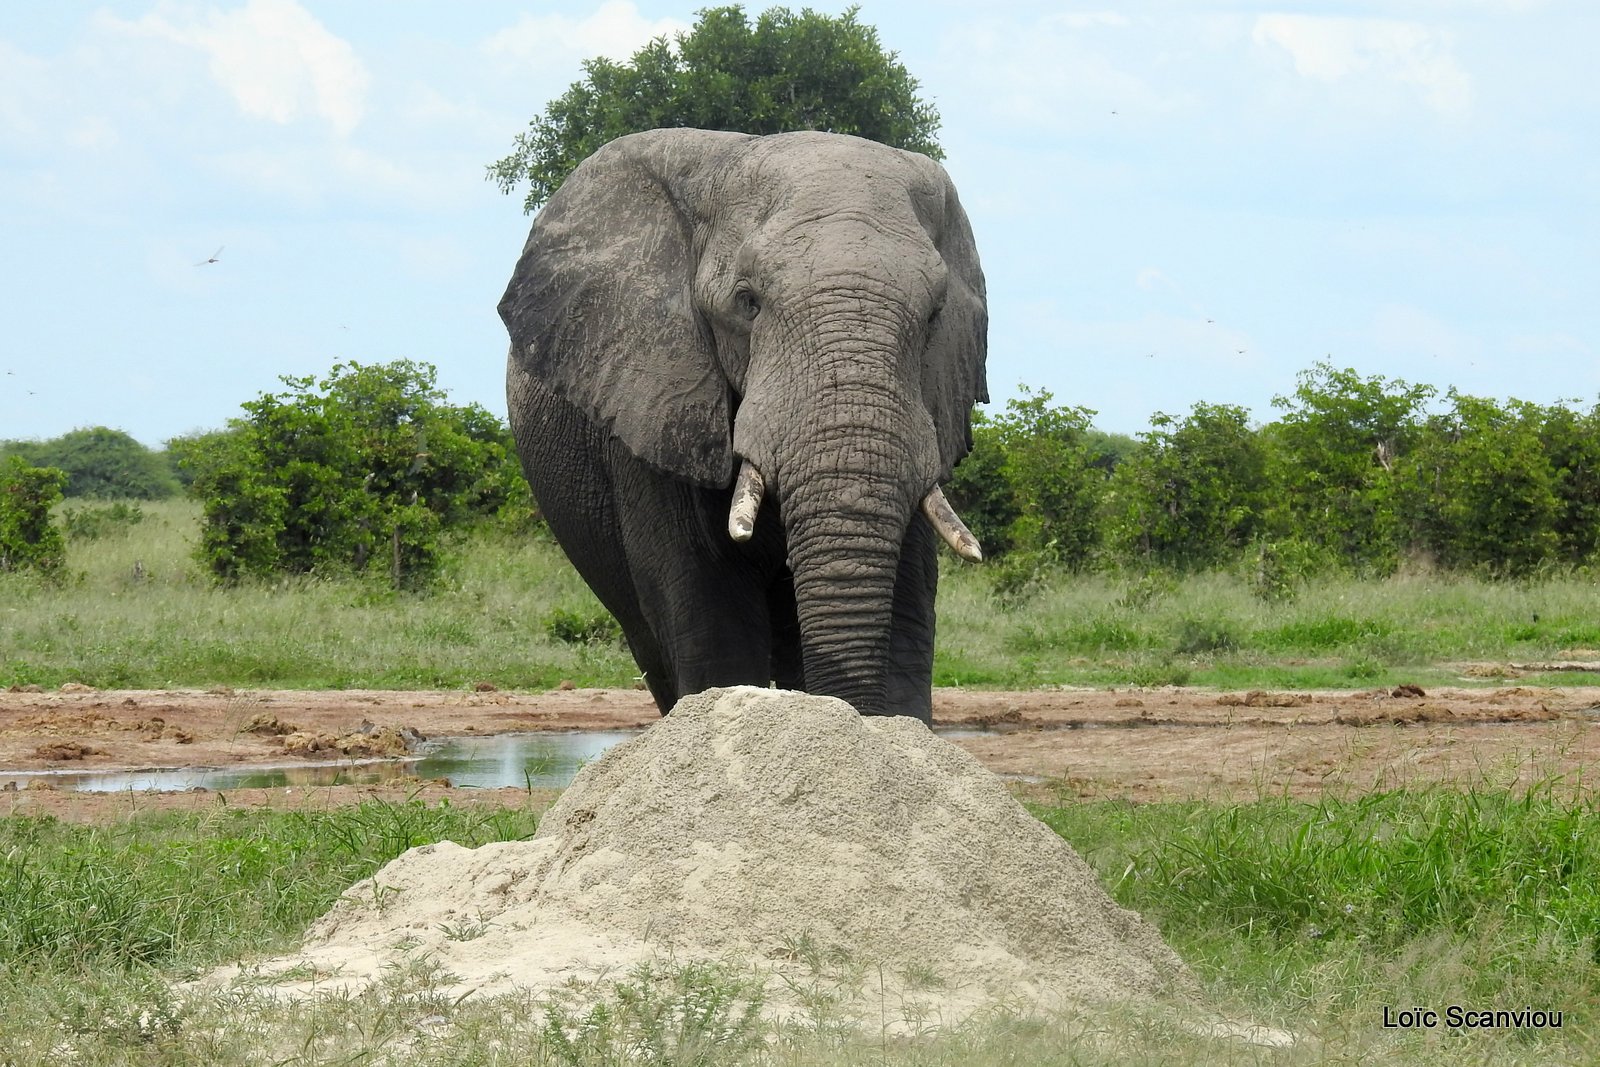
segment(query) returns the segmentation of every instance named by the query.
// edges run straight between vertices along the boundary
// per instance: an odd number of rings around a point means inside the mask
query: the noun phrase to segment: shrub
[[[70,541],[91,541],[113,535],[125,535],[131,527],[142,522],[145,516],[143,510],[136,504],[119,501],[104,507],[65,508],[61,516],[66,538]]]
[[[51,521],[50,510],[62,497],[62,489],[67,479],[66,473],[56,468],[33,466],[19,456],[12,456],[0,463],[0,571],[17,571],[29,569],[47,573],[55,571],[64,563],[64,544],[61,532]]]
[[[414,587],[430,581],[439,567],[443,532],[489,520],[527,496],[503,423],[480,407],[446,405],[431,366],[403,360],[384,365],[336,364],[326,379],[284,377],[287,392],[264,395],[244,405],[246,414],[224,430],[173,443],[194,479],[191,490],[204,505],[199,558],[217,578],[227,580],[277,573],[385,572],[395,587]]]
[[[568,644],[590,645],[620,640],[622,635],[620,626],[612,616],[602,610],[582,612],[557,607],[547,615],[544,621],[545,632],[554,640]]]

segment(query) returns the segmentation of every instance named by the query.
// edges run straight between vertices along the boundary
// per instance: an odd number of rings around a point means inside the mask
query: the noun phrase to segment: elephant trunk
[[[889,654],[889,632],[902,543],[913,507],[890,482],[864,479],[859,472],[843,471],[817,478],[785,496],[784,507],[798,614],[806,688],[811,692],[840,697],[865,714],[893,713],[886,705],[885,689]]]
[[[872,333],[858,320],[807,329],[806,359],[773,361],[784,368],[805,364],[827,387],[758,389],[746,398],[734,436],[750,466],[741,469],[730,514],[730,534],[744,530],[764,490],[776,496],[784,527],[795,591],[806,690],[839,697],[866,714],[895,713],[886,703],[891,622],[902,547],[911,518],[937,476],[937,449],[932,422],[904,368],[903,345],[888,337],[876,346],[862,339]]]

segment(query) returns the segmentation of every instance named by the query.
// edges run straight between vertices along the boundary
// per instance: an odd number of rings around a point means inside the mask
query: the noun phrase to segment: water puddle
[[[344,784],[373,784],[405,778],[448,781],[452,786],[470,788],[565,788],[583,766],[614,745],[638,735],[637,731],[547,731],[449,738],[428,744],[416,757],[394,760],[347,760],[332,762],[220,767],[189,767],[110,771],[0,771],[0,788],[26,789],[31,782],[44,780],[57,789],[90,792],[222,790]],[[935,732],[947,738],[981,735],[985,731],[968,728],[941,728]]]
[[[415,757],[396,760],[345,760],[330,762],[218,767],[189,767],[112,771],[0,771],[0,789],[13,782],[18,790],[41,778],[58,789],[91,792],[213,790],[377,783],[405,778],[443,779],[458,787],[492,787],[561,788],[569,784],[580,768],[612,746],[638,734],[634,731],[573,731],[516,733],[488,736],[449,738],[427,746]]]

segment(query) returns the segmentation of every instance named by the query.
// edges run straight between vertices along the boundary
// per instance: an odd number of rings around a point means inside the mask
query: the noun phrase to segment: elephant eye
[[[741,287],[735,291],[734,303],[738,313],[748,320],[754,320],[760,312],[760,303],[755,293],[750,289]]]

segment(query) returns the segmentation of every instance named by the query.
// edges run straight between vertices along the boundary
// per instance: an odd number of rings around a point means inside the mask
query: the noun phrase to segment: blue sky
[[[1551,0],[1053,4],[862,0],[861,15],[903,59],[942,114],[946,162],[972,218],[991,293],[990,382],[997,407],[1023,382],[1097,411],[1102,429],[1137,433],[1155,410],[1180,415],[1198,401],[1246,405],[1260,422],[1314,360],[1498,398],[1596,400],[1600,387],[1600,86],[1592,61],[1600,4]],[[482,175],[527,121],[579,76],[585,56],[624,58],[652,36],[688,27],[702,4],[579,0],[546,3],[300,0],[117,0],[103,4],[6,4],[0,24],[0,438],[50,437],[82,425],[119,426],[147,443],[220,424],[285,374],[322,374],[337,360],[433,362],[454,401],[477,401],[503,416],[504,332],[494,311],[530,221]]]

